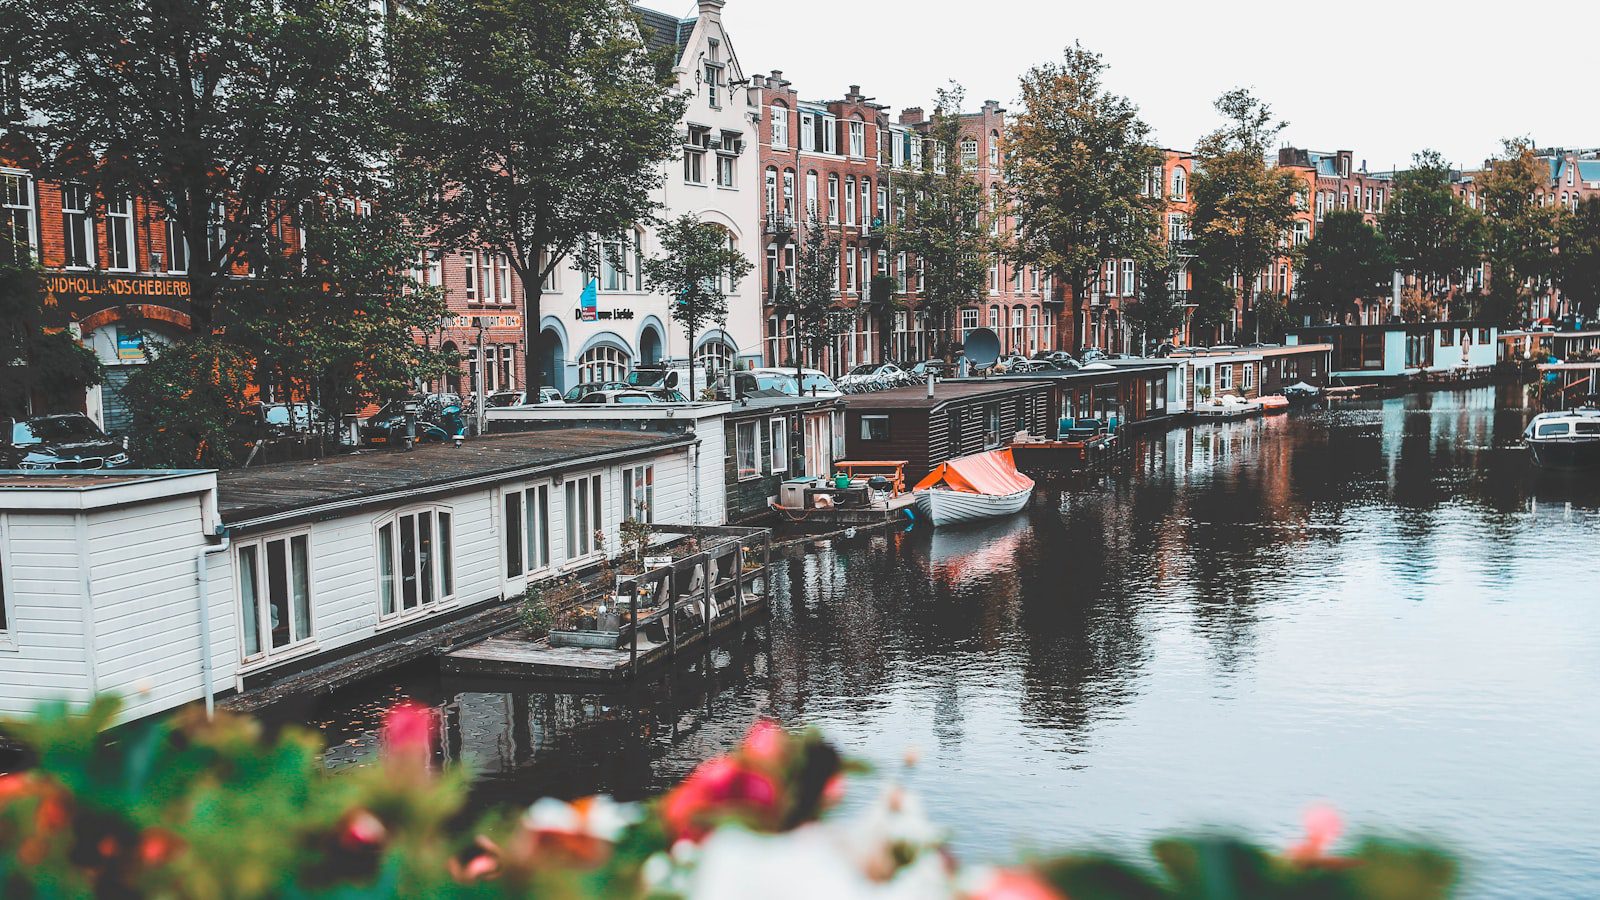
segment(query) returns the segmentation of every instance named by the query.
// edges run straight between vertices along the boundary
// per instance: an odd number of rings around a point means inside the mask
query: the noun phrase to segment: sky
[[[747,75],[781,69],[807,100],[839,99],[852,83],[896,112],[907,106],[930,106],[934,89],[954,78],[966,86],[969,108],[991,98],[1014,107],[1019,76],[1030,66],[1056,58],[1076,39],[1107,61],[1106,86],[1136,102],[1161,145],[1186,149],[1219,123],[1211,102],[1226,89],[1248,86],[1288,123],[1282,143],[1326,151],[1350,149],[1374,171],[1405,165],[1420,148],[1436,148],[1454,163],[1475,166],[1498,151],[1502,137],[1530,136],[1542,146],[1600,147],[1600,128],[1580,113],[1589,82],[1578,21],[1560,22],[1576,8],[1492,7],[1480,0],[1339,0],[1328,2],[1097,0],[1091,3],[1020,0],[728,0],[722,17]],[[693,0],[646,0],[647,5],[684,16],[693,15]]]

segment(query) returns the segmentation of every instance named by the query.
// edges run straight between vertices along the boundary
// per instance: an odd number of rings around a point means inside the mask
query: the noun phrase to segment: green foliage
[[[1140,268],[1140,290],[1138,300],[1124,308],[1124,314],[1130,323],[1143,330],[1146,343],[1153,343],[1166,340],[1181,328],[1184,322],[1185,304],[1172,289],[1172,275],[1179,270],[1179,259],[1169,251],[1168,255],[1152,257]]]
[[[84,389],[101,382],[102,368],[93,351],[77,343],[67,331],[49,326],[60,324],[51,322],[38,268],[0,262],[0,365],[7,374],[0,389],[0,415],[20,418],[30,414],[80,409]]]
[[[256,360],[235,345],[216,338],[195,336],[157,350],[149,364],[139,367],[122,389],[133,415],[130,438],[140,463],[152,467],[201,468],[229,468],[242,462],[254,433],[249,393]]]
[[[1333,210],[1326,214],[1315,235],[1300,251],[1300,298],[1312,310],[1329,320],[1337,321],[1354,308],[1355,301],[1382,297],[1391,289],[1394,258],[1383,234],[1366,222],[1363,212],[1352,210]]]
[[[1600,198],[1590,197],[1581,202],[1575,213],[1563,220],[1559,236],[1559,252],[1557,258],[1556,281],[1563,295],[1574,304],[1575,312],[1591,320],[1600,312]]]
[[[964,134],[960,113],[965,91],[955,85],[938,91],[934,112],[925,134],[922,170],[907,176],[905,213],[890,230],[896,246],[914,255],[922,265],[921,292],[923,306],[942,334],[943,352],[948,353],[953,342],[957,309],[979,299],[999,243],[990,234],[990,221],[998,213],[993,204],[1001,202],[965,168],[959,146]]]
[[[744,254],[730,245],[728,232],[719,225],[701,222],[692,212],[664,225],[658,235],[661,254],[645,260],[643,274],[648,288],[672,298],[671,316],[685,331],[691,351],[689,355],[689,390],[694,385],[695,337],[711,324],[725,321],[728,314],[728,295],[752,269],[752,264]]]
[[[1483,215],[1471,207],[1453,190],[1454,171],[1437,151],[1428,150],[1414,155],[1412,168],[1396,175],[1394,192],[1382,215],[1380,225],[1401,270],[1418,279],[1420,289],[1429,297],[1438,300],[1447,294],[1449,278],[1477,265],[1481,261],[1486,235]]]
[[[437,238],[447,246],[483,248],[506,255],[524,290],[528,352],[539,346],[543,285],[550,274],[575,259],[584,271],[598,272],[600,251],[595,238],[618,235],[653,219],[657,205],[652,196],[664,181],[665,163],[679,152],[676,128],[686,102],[666,81],[636,31],[629,6],[609,0],[419,0],[393,31],[396,64],[393,91],[406,110],[400,143],[403,157],[421,168],[435,183],[428,220],[438,224]],[[527,389],[537,396],[542,370],[537,360],[529,360]]]
[[[228,275],[247,260],[260,259],[285,248],[288,224],[303,204],[331,191],[366,197],[373,161],[392,147],[388,124],[404,118],[388,112],[386,93],[378,89],[386,68],[380,43],[373,40],[371,4],[363,0],[274,3],[245,0],[22,0],[14,5],[38,60],[29,74],[28,95],[42,145],[72,151],[55,155],[54,175],[85,181],[102,197],[137,196],[155,204],[187,235],[194,329],[208,332]]]
[[[518,603],[517,616],[522,627],[527,630],[533,639],[541,638],[549,634],[555,624],[555,614],[551,604],[551,588],[556,586],[538,582],[528,585]]]
[[[878,274],[871,279],[868,295],[864,308],[865,314],[876,321],[879,343],[877,360],[884,361],[888,359],[890,342],[893,331],[895,313],[903,308],[903,304],[898,295],[898,282],[895,277],[887,274]]]
[[[1163,198],[1147,194],[1144,189],[1152,171],[1163,165],[1163,153],[1151,143],[1148,127],[1130,100],[1106,91],[1101,78],[1107,66],[1099,55],[1075,44],[1065,50],[1063,62],[1037,65],[1021,78],[1022,111],[1013,120],[1007,136],[1007,188],[1017,216],[1016,256],[1066,277],[1080,308],[1087,303],[1093,279],[1103,259],[1116,258],[1157,259]]]
[[[1192,187],[1195,208],[1193,219],[1196,255],[1231,294],[1234,282],[1242,282],[1246,293],[1254,290],[1254,276],[1277,258],[1280,244],[1293,224],[1301,181],[1290,171],[1267,167],[1266,154],[1286,124],[1275,120],[1270,107],[1241,88],[1224,94],[1214,104],[1227,120],[1226,125],[1198,141]],[[1220,310],[1210,310],[1204,320],[1220,325]]]
[[[817,355],[830,346],[839,332],[841,321],[837,314],[839,303],[839,241],[822,222],[814,208],[806,225],[796,261],[795,285],[791,291],[786,283],[780,281],[781,298],[775,304],[793,314],[795,330],[801,346]],[[801,353],[794,362],[797,368],[803,367]]]
[[[1490,161],[1487,169],[1477,180],[1478,193],[1485,205],[1487,229],[1486,259],[1489,266],[1489,292],[1476,316],[1506,326],[1521,320],[1527,298],[1548,284],[1554,273],[1555,258],[1552,250],[1559,236],[1562,208],[1540,203],[1534,197],[1547,187],[1550,175],[1548,163],[1536,154],[1532,144],[1525,139],[1505,140],[1502,157]]]

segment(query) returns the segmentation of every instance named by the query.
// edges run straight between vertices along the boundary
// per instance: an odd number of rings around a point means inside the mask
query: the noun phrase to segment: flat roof
[[[834,407],[843,398],[833,397],[796,397],[784,395],[780,397],[766,396],[742,398],[734,402],[728,418],[737,418],[754,413],[768,413],[789,411],[812,410]]]
[[[1027,380],[1004,376],[997,376],[985,379],[960,379],[939,381],[935,384],[934,397],[928,398],[926,385],[843,396],[844,404],[851,409],[931,409],[952,401],[992,395],[997,396],[1026,389],[1040,383],[1037,378]]]
[[[18,489],[80,491],[146,482],[203,473],[210,470],[98,470],[64,471],[43,470],[39,471],[0,469],[0,489],[14,488]]]
[[[318,460],[282,463],[220,473],[217,477],[218,505],[224,524],[231,526],[255,525],[311,517],[387,499],[438,494],[545,470],[579,465],[589,460],[690,444],[697,440],[690,434],[584,428],[573,428],[494,434],[468,440],[460,448],[450,445],[421,446],[414,450],[377,450]]]
[[[1476,320],[1411,323],[1392,323],[1337,325],[1320,325],[1306,326],[1289,330],[1289,334],[1319,333],[1338,331],[1385,331],[1434,330],[1445,327],[1499,328],[1495,323]]]

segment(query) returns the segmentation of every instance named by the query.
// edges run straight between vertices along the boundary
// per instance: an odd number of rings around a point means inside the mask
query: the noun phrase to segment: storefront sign
[[[517,314],[493,314],[491,315],[458,315],[453,317],[452,322],[453,327],[463,329],[476,329],[481,324],[487,330],[520,330],[522,326],[522,317]]]
[[[635,312],[630,309],[604,310],[592,310],[586,311],[580,309],[575,311],[575,317],[580,321],[621,320],[634,320]]]
[[[108,308],[125,305],[130,301],[168,307],[188,314],[191,285],[187,279],[98,272],[80,273],[50,273],[45,277],[46,304],[53,303],[75,320]]]

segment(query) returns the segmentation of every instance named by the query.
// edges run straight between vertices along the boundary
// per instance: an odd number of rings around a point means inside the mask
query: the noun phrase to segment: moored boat
[[[1285,395],[1266,395],[1259,398],[1258,401],[1265,413],[1270,413],[1283,412],[1287,411],[1290,405],[1290,400]]]
[[[1541,467],[1571,469],[1600,468],[1600,409],[1586,407],[1577,410],[1545,412],[1535,416],[1524,432],[1525,443],[1535,463]]]
[[[1238,419],[1261,414],[1265,409],[1260,401],[1248,399],[1235,395],[1227,394],[1209,402],[1196,404],[1193,410],[1195,417],[1219,420]]]
[[[954,459],[938,466],[913,489],[919,515],[936,527],[993,519],[1019,512],[1027,503],[1034,487],[1034,481],[1017,470],[1011,449],[1007,448]]]

